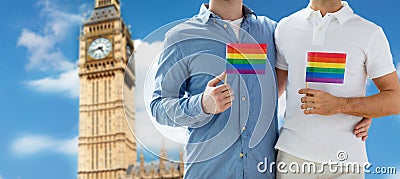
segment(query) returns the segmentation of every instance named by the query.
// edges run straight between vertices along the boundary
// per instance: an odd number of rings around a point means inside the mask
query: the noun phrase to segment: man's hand
[[[400,85],[396,71],[378,78],[373,79],[376,86],[379,90],[379,93],[371,96],[365,97],[349,97],[345,98],[339,97],[335,97],[325,92],[316,90],[308,89],[303,89],[298,92],[301,94],[306,94],[309,95],[301,99],[303,103],[302,109],[307,109],[303,112],[306,114],[314,114],[329,115],[333,114],[342,113],[355,116],[371,118],[377,118],[390,115],[400,114],[400,91]]]
[[[370,126],[371,128],[372,119],[370,118],[363,118],[354,128],[353,134],[354,133],[357,137],[362,139],[362,141],[366,141],[368,137],[368,133]]]
[[[301,99],[302,104],[300,109],[304,109],[304,114],[308,115],[310,114],[314,114],[325,115],[325,116],[337,114],[341,112],[340,109],[347,103],[342,99],[344,98],[339,98],[332,95],[326,92],[318,90],[311,89],[305,88],[307,89],[303,89],[299,90],[299,94],[305,94],[306,96],[302,98]]]
[[[306,114],[333,115],[341,112],[340,109],[347,103],[341,98],[336,97],[326,92],[318,90],[308,89],[301,89],[298,94],[306,94],[306,96],[300,99],[302,103],[301,107],[304,111],[305,115]],[[368,137],[368,132],[372,122],[372,118],[365,118],[357,124],[354,128],[353,132],[356,136],[364,141],[366,141]]]
[[[218,114],[223,112],[232,106],[232,102],[234,98],[233,94],[233,90],[231,88],[229,84],[224,84],[219,86],[215,86],[226,77],[226,73],[224,72],[208,82],[207,86],[203,94],[202,99],[202,107],[204,112],[208,114]]]

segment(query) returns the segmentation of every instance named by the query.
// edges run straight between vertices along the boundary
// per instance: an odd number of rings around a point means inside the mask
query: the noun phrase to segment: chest
[[[286,61],[288,65],[289,79],[296,90],[305,86],[306,77],[307,73],[306,70],[309,65],[309,52],[316,52],[329,54],[338,53],[345,54],[345,64],[344,81],[342,85],[322,83],[310,83],[309,87],[326,91],[339,95],[345,94],[349,91],[355,91],[356,95],[361,95],[365,85],[366,73],[366,42],[350,29],[346,28],[341,28],[338,26],[332,25],[325,29],[320,30],[324,32],[319,32],[319,29],[311,26],[307,28],[299,28],[295,27],[283,34],[282,49]]]

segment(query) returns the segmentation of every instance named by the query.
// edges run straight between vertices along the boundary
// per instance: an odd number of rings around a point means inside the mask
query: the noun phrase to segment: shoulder
[[[349,24],[348,25],[356,27],[356,28],[366,32],[367,33],[373,33],[382,30],[382,28],[378,25],[373,22],[366,19],[356,14],[355,13],[353,18],[352,18],[347,22],[345,22]]]
[[[385,39],[386,37],[384,33],[382,28],[373,22],[366,19],[358,15],[354,14],[352,18],[347,21],[343,24],[344,28],[349,34],[353,34],[354,38],[356,38],[365,45],[368,46],[370,45],[372,41],[377,40]]]
[[[303,20],[305,18],[304,15],[304,9],[302,10],[300,10],[288,16],[281,19],[277,25],[277,31],[284,29],[285,29],[285,27],[291,26],[291,25],[299,23],[299,21]]]
[[[209,29],[208,29],[206,24],[201,21],[197,16],[184,20],[179,21],[181,22],[176,22],[177,25],[176,25],[169,30],[165,33],[165,38],[164,42],[167,43],[175,43],[185,41],[189,39],[198,38],[202,37],[209,32]]]
[[[193,21],[192,17],[191,19],[187,19],[180,22],[177,22],[178,24],[174,26],[169,30],[165,33],[165,40],[163,40],[167,43],[180,41],[178,40],[182,38],[182,36],[183,32],[188,31],[186,30],[191,29],[191,21]]]
[[[258,26],[260,28],[265,28],[269,30],[274,31],[276,27],[277,23],[277,22],[265,16],[257,16],[253,15],[250,19],[250,22],[251,20],[253,26]]]
[[[266,16],[258,16],[257,15],[256,20],[263,24],[270,26],[276,26],[277,22],[273,20]]]

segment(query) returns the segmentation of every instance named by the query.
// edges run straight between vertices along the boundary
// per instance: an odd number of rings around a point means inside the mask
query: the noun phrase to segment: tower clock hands
[[[104,47],[100,46],[99,47],[90,51],[90,52],[94,52],[98,50],[102,50],[100,51],[104,52],[103,48]]]
[[[91,58],[96,59],[96,60],[105,58],[111,51],[112,46],[111,41],[105,38],[98,38],[96,39],[90,43],[88,51]]]
[[[90,51],[92,53],[100,49],[98,48],[94,49]]]

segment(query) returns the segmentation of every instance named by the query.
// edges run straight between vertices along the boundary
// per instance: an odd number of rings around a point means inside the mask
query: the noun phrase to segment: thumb
[[[208,86],[212,87],[216,87],[216,85],[224,79],[225,79],[226,73],[227,72],[224,72],[214,78],[208,82]]]

